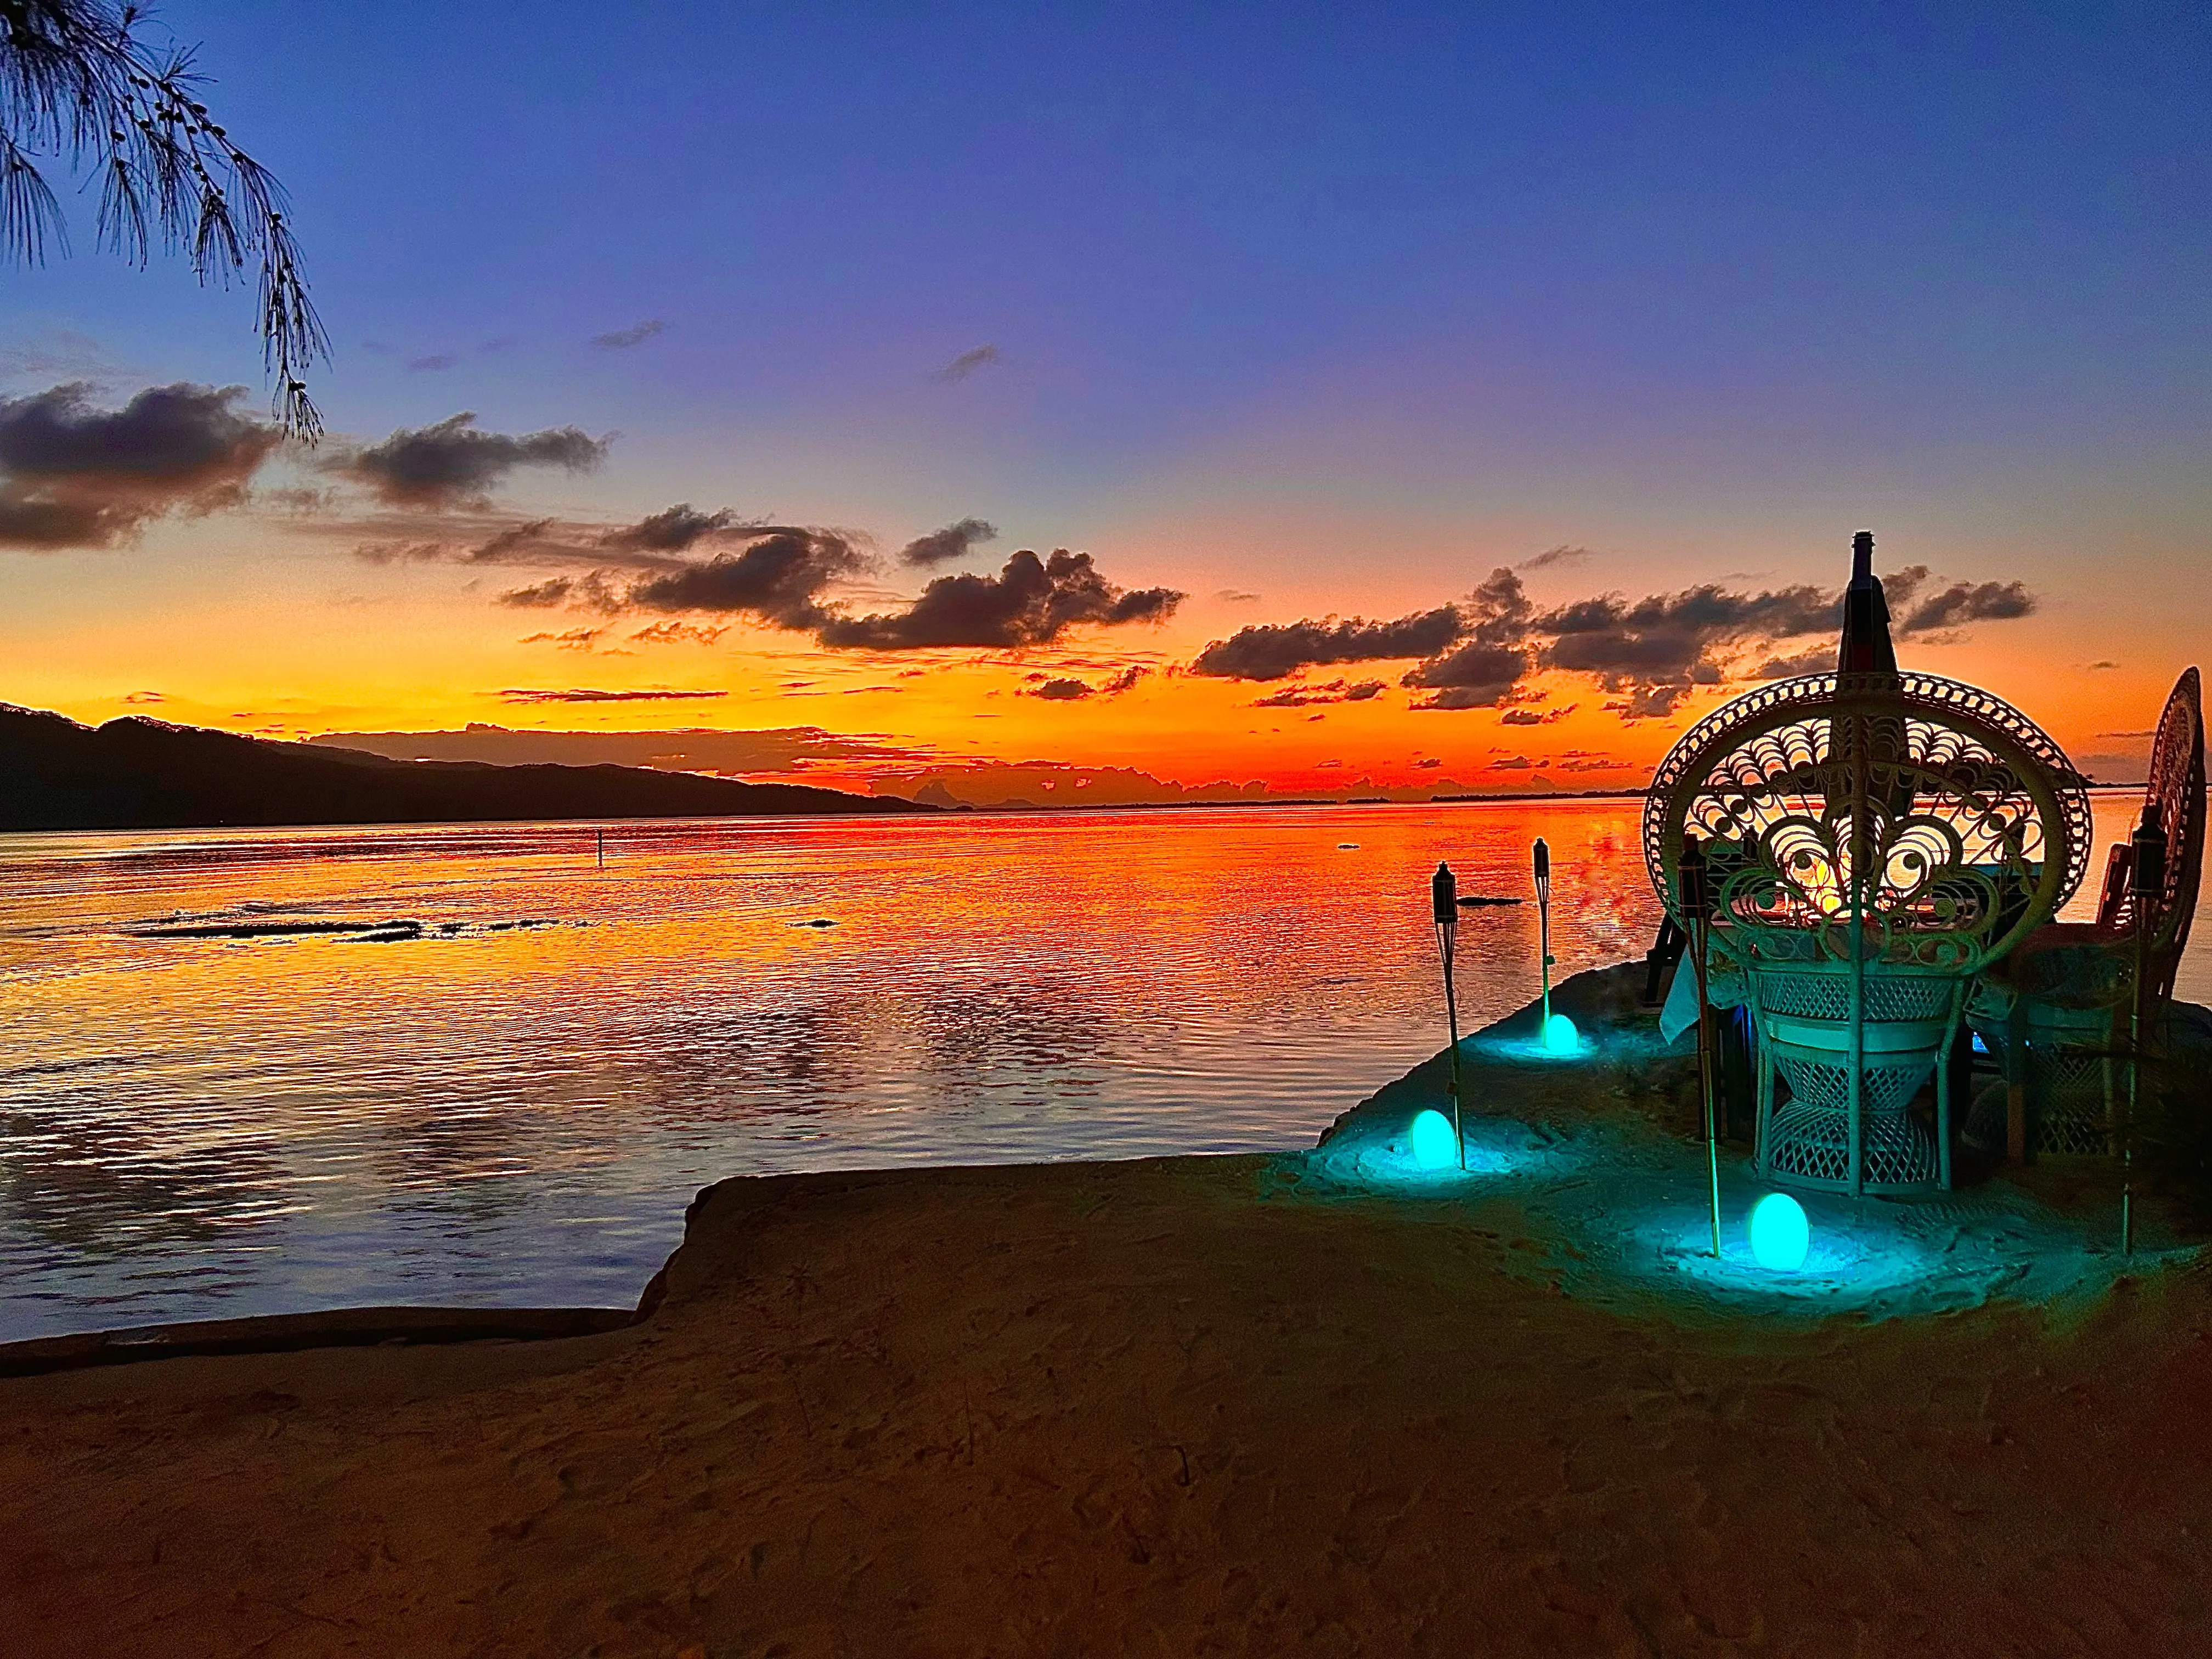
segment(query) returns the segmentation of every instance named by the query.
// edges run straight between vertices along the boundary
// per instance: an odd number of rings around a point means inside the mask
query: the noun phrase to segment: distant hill
[[[91,728],[58,714],[0,704],[0,831],[764,815],[913,813],[938,810],[903,800],[795,785],[761,784],[619,766],[497,765],[463,762],[398,761],[359,751],[276,742],[131,716]]]

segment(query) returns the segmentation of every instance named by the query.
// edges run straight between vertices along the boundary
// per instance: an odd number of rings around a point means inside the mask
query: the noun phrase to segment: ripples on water
[[[1554,949],[1565,973],[1642,952],[1657,921],[1637,846],[1637,803],[1613,801],[867,820],[662,822],[611,827],[601,871],[590,826],[479,826],[12,836],[0,841],[0,1340],[58,1330],[373,1303],[629,1303],[680,1237],[682,1209],[696,1188],[733,1173],[1290,1148],[1443,1042],[1426,879],[1439,857],[1451,860],[1466,891],[1526,895],[1528,843],[1541,833],[1555,849]],[[1506,1012],[1534,994],[1534,904],[1468,912],[1462,930],[1462,1003],[1471,1025]],[[209,938],[178,931],[301,922],[408,929]],[[2201,955],[2185,969],[2184,995],[2212,986]],[[2129,801],[2114,797],[2100,838],[2124,832]]]

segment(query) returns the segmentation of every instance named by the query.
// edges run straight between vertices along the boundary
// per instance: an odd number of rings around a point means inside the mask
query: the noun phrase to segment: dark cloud
[[[157,691],[145,690],[128,694],[120,700],[126,705],[160,704],[167,702],[166,695]]]
[[[740,551],[719,554],[705,563],[684,566],[642,580],[629,589],[625,602],[630,608],[672,612],[696,611],[748,615],[773,626],[796,630],[820,629],[837,621],[820,603],[827,586],[859,571],[866,561],[848,540],[833,532],[792,527],[767,527],[748,532],[758,538]]]
[[[1607,711],[1619,714],[1626,722],[1664,717],[1672,714],[1682,699],[1689,694],[1691,687],[1686,684],[1640,686],[1634,688],[1625,700],[1608,702],[1602,706]]]
[[[1261,596],[1256,592],[1225,588],[1217,592],[1213,597],[1219,602],[1231,604],[1256,603]]]
[[[1540,712],[1526,708],[1509,708],[1500,717],[1501,724],[1511,726],[1535,726],[1554,723],[1566,718],[1576,711],[1579,704],[1569,704]]]
[[[575,586],[572,579],[554,578],[540,583],[506,592],[498,596],[496,602],[502,605],[515,608],[548,608],[568,602]]]
[[[1097,696],[1112,697],[1127,692],[1152,671],[1144,665],[1130,665],[1096,686],[1076,678],[1050,676],[1042,672],[1031,672],[1023,677],[1024,684],[1015,695],[1049,701],[1075,701]]]
[[[1413,765],[1415,769],[1438,769],[1443,765],[1439,758],[1424,758],[1414,761]]]
[[[1675,593],[1654,595],[1632,602],[1613,594],[1577,602],[1531,619],[1531,632],[1552,637],[1539,658],[1542,665],[1589,674],[1606,690],[1629,695],[1619,711],[1635,720],[1668,713],[1693,684],[1718,683],[1723,677],[1721,648],[1753,641],[1769,641],[1835,629],[1841,608],[1837,592],[1807,584],[1747,594],[1706,584]]]
[[[418,507],[443,507],[480,501],[512,471],[521,467],[556,467],[576,473],[599,465],[608,451],[608,441],[593,439],[574,425],[517,436],[477,430],[474,412],[464,411],[423,428],[396,430],[385,442],[337,457],[331,464],[390,503]]]
[[[1486,769],[1503,770],[1525,770],[1531,769],[1539,763],[1524,756],[1515,755],[1491,762]]]
[[[1401,684],[1410,688],[1431,690],[1434,695],[1408,705],[1416,710],[1454,710],[1497,707],[1510,700],[1528,668],[1527,652],[1519,647],[1486,644],[1473,640],[1459,648],[1418,665],[1401,678]]]
[[[1461,638],[1468,627],[1457,606],[1446,605],[1391,621],[1373,623],[1358,617],[1248,626],[1224,641],[1211,641],[1191,665],[1191,672],[1202,676],[1267,682],[1285,678],[1310,666],[1433,656]]]
[[[1401,685],[1434,693],[1410,705],[1419,710],[1453,710],[1496,707],[1517,700],[1521,682],[1529,670],[1528,649],[1523,642],[1529,631],[1532,609],[1517,575],[1509,568],[1498,567],[1470,595],[1460,611],[1464,631],[1461,644],[1418,665],[1401,678]]]
[[[645,320],[626,328],[613,331],[593,337],[588,343],[599,349],[618,350],[634,348],[665,331],[668,325],[664,320],[655,319]]]
[[[687,502],[681,502],[631,525],[605,533],[598,539],[604,547],[670,554],[688,550],[701,539],[738,526],[736,515],[727,507],[711,513],[698,512]]]
[[[933,374],[933,378],[941,382],[959,382],[981,368],[1001,361],[1001,354],[994,344],[986,343],[958,354]]]
[[[1523,570],[1539,569],[1593,556],[1593,550],[1578,545],[1561,544],[1545,550],[1522,562],[1518,568]]]
[[[723,699],[730,695],[726,690],[616,690],[586,689],[551,690],[507,689],[495,694],[502,701],[513,703],[582,703]]]
[[[977,544],[995,538],[999,532],[995,526],[978,518],[968,517],[911,541],[899,554],[900,562],[909,566],[927,567],[954,561],[965,557]]]
[[[726,626],[707,626],[670,620],[647,625],[628,635],[634,641],[653,644],[690,642],[705,646],[714,644],[727,630]]]
[[[1385,688],[1382,680],[1369,680],[1352,683],[1341,678],[1317,684],[1305,684],[1292,686],[1255,701],[1253,708],[1297,708],[1325,704],[1370,701]]]
[[[154,520],[168,515],[198,516],[243,504],[252,474],[279,441],[279,434],[238,409],[245,390],[181,383],[140,391],[120,409],[94,408],[88,383],[69,383],[24,398],[0,399],[0,545],[41,550],[114,547]]]
[[[1429,694],[1410,706],[1431,710],[1506,707],[1530,700],[1522,688],[1529,672],[1548,668],[1589,676],[1617,699],[1604,707],[1632,721],[1671,714],[1692,690],[1742,674],[1747,647],[1765,652],[1753,677],[1774,678],[1832,666],[1832,646],[1786,654],[1777,647],[1814,633],[1832,638],[1840,619],[1840,592],[1809,585],[1744,592],[1717,583],[1631,600],[1615,592],[1537,612],[1528,601],[1515,571],[1501,566],[1460,604],[1382,623],[1353,619],[1250,626],[1209,645],[1190,667],[1194,673],[1255,680],[1280,679],[1322,664],[1420,657],[1399,683]],[[1883,578],[1899,636],[1926,635],[1979,622],[2030,615],[2037,601],[2019,582],[1944,583],[1924,566],[1911,566]],[[1562,547],[1537,556],[1531,567],[1569,562],[1586,550]],[[1300,686],[1261,706],[1293,707],[1309,699]],[[1560,717],[1522,713],[1508,723],[1527,726]]]
[[[558,649],[591,652],[598,641],[609,630],[602,628],[581,628],[559,632],[541,632],[523,637],[519,643],[551,643]]]
[[[1752,677],[1759,679],[1786,678],[1821,672],[1835,668],[1838,658],[1836,647],[1814,647],[1793,655],[1770,655],[1752,671]]]
[[[2037,599],[2019,580],[2008,582],[1955,583],[1918,601],[1899,622],[1896,629],[1900,637],[1955,628],[1982,621],[2012,620],[2034,613]]]
[[[934,647],[1019,647],[1054,643],[1070,628],[1082,625],[1117,626],[1166,620],[1185,595],[1164,587],[1126,590],[1113,585],[1097,571],[1090,555],[1061,549],[1042,560],[1031,550],[1017,550],[996,577],[962,574],[933,578],[910,607],[902,612],[824,617],[816,625],[818,641],[830,647],[884,650]]]
[[[2092,672],[2117,670],[2120,665],[2116,660],[2102,659],[2087,664],[2087,669]]]
[[[1088,698],[1095,695],[1096,688],[1079,679],[1061,678],[1047,679],[1032,689],[1024,690],[1018,695],[1049,701],[1067,701]]]

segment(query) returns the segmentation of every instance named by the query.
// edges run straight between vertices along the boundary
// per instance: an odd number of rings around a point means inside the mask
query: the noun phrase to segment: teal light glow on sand
[[[1408,1131],[1407,1144],[1415,1167],[1426,1172],[1456,1168],[1459,1163],[1458,1138],[1449,1120],[1439,1111],[1426,1109],[1415,1117]]]
[[[1572,1055],[1580,1053],[1582,1040],[1575,1022],[1565,1014],[1554,1012],[1545,1023],[1540,1044],[1547,1053],[1557,1055]]]
[[[1804,1267],[1810,1247],[1810,1227],[1803,1208],[1795,1199],[1783,1193],[1770,1193],[1758,1200],[1752,1208],[1747,1225],[1753,1257],[1761,1267],[1778,1272],[1795,1272]]]

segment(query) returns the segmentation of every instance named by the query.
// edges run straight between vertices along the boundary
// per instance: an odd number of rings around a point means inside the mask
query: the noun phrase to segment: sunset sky
[[[138,271],[96,250],[88,197],[74,198],[76,251],[0,289],[0,698],[94,722],[129,713],[276,736],[513,730],[649,734],[619,744],[475,738],[398,751],[644,762],[982,799],[1156,799],[1164,783],[1295,794],[1635,786],[1685,724],[1756,680],[1822,654],[1855,529],[1875,530],[1907,665],[1978,681],[2019,702],[2094,774],[2135,777],[2164,692],[2212,634],[2212,18],[2198,5],[1066,8],[253,4],[174,0],[163,15],[216,78],[210,103],[289,187],[335,360],[313,379],[332,435],[310,454],[269,434],[249,291],[203,292],[174,261]]]

